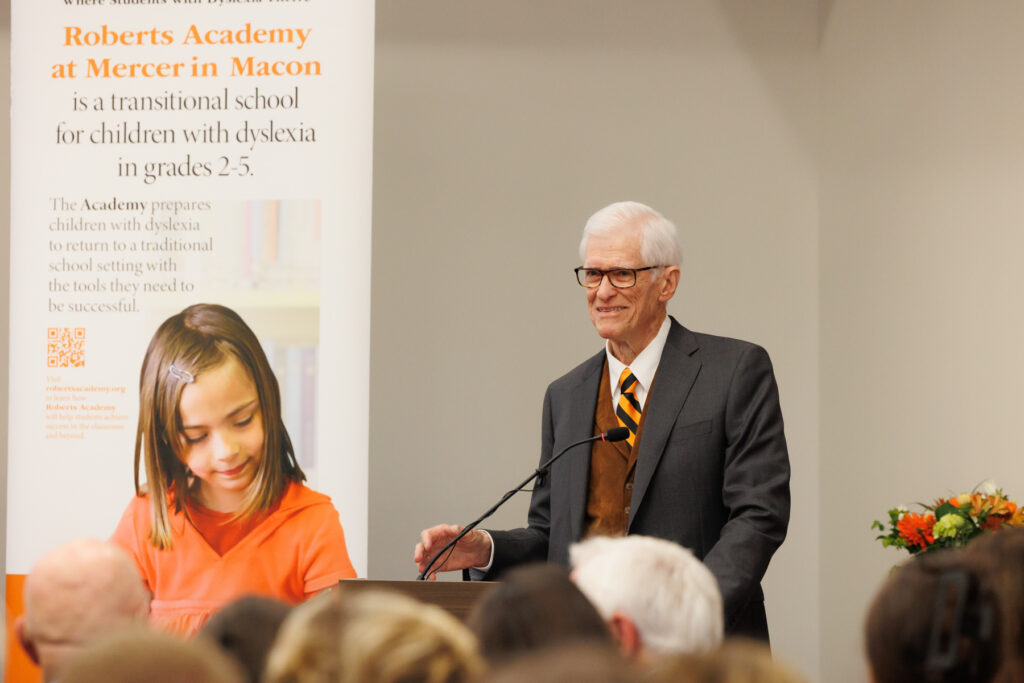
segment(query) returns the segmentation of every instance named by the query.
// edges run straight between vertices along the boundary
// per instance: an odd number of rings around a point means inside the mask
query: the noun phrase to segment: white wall
[[[1010,1],[964,3],[953,0],[909,2],[837,1],[825,19],[822,37],[823,157],[821,172],[821,455],[822,655],[829,681],[865,681],[860,632],[866,605],[889,568],[904,557],[875,543],[869,525],[890,507],[958,492],[991,477],[1019,500],[1024,496],[1023,436],[1018,426],[1024,370],[1021,254],[1024,250],[1024,70],[1024,4]]]
[[[705,1],[531,0],[378,0],[376,69],[370,468],[370,575],[374,578],[413,578],[412,549],[421,527],[441,521],[463,522],[474,518],[537,465],[541,401],[546,384],[600,348],[572,273],[580,231],[590,213],[611,201],[632,198],[654,205],[680,225],[684,246],[683,284],[669,310],[692,329],[756,340],[768,349],[776,365],[792,458],[794,506],[789,538],[773,562],[765,588],[775,650],[813,674],[818,668],[818,287],[817,256],[818,16],[815,2],[762,3]],[[494,527],[523,525],[528,497],[524,495],[495,516]]]

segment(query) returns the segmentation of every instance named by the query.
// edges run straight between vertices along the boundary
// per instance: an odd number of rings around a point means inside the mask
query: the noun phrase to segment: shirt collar
[[[629,367],[638,382],[645,390],[649,389],[656,373],[667,339],[671,325],[669,316],[666,315],[655,337],[628,366],[624,364],[615,357],[610,350],[609,342],[606,342],[606,354],[609,370],[609,376],[613,384],[616,384],[623,370]]]

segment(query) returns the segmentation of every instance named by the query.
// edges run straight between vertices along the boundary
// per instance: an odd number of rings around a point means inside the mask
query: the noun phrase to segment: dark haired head
[[[967,550],[971,562],[979,568],[998,596],[1002,617],[1003,634],[1002,638],[1004,661],[1000,680],[1015,681],[1024,681],[1024,569],[1024,529],[1004,527],[997,532],[983,535],[971,543]]]
[[[910,680],[925,683],[986,683],[992,680],[999,665],[1001,648],[998,604],[993,593],[982,580],[979,571],[972,567],[962,551],[944,550],[922,554],[893,571],[875,598],[867,616],[866,629],[867,654],[877,683],[905,683]]]
[[[594,607],[572,582],[564,568],[551,565],[533,565],[516,569],[504,574],[502,582],[477,603],[467,620],[467,625],[478,637],[482,653],[489,662],[497,662],[543,647],[577,641],[587,641],[613,649],[614,645],[609,629]]]
[[[199,637],[213,642],[225,653],[234,658],[243,668],[249,681],[257,683],[262,679],[268,653],[283,622],[292,609],[290,605],[273,599],[251,595],[235,600],[213,615],[200,630]]]

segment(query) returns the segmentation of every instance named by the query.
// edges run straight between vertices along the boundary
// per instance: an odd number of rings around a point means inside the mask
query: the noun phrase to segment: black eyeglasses
[[[606,275],[611,285],[616,288],[630,288],[636,285],[637,273],[648,270],[659,268],[664,266],[648,266],[640,268],[617,268],[606,270],[582,267],[578,267],[574,269],[578,283],[585,288],[598,288]]]

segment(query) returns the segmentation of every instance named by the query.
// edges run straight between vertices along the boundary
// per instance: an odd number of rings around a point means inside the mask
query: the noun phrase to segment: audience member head
[[[283,622],[291,610],[291,606],[280,601],[258,596],[245,596],[231,603],[212,616],[199,632],[199,636],[212,642],[241,665],[249,682],[258,683],[262,678],[268,653]]]
[[[652,683],[805,683],[805,679],[794,671],[772,657],[770,649],[762,643],[741,639],[730,639],[719,648],[709,652],[680,655],[663,660],[662,665],[653,677]]]
[[[266,677],[267,683],[296,683],[310,681],[329,681],[333,683],[460,683],[474,678],[484,669],[475,638],[461,623],[438,607],[424,604],[402,595],[375,591],[361,591],[343,595],[331,594],[321,595],[295,608],[285,621],[268,659]]]
[[[723,635],[723,610],[721,597],[715,577],[690,551],[672,542],[644,536],[627,536],[618,538],[596,537],[574,545],[570,550],[573,580],[596,607],[608,624],[624,652],[630,656],[644,657],[710,650],[721,642]]]
[[[70,660],[59,679],[60,683],[179,683],[243,683],[243,678],[237,664],[213,645],[201,639],[186,641],[170,635],[141,629],[133,629],[108,636],[94,643]]]
[[[866,618],[866,642],[868,658],[875,683],[904,683],[911,681],[926,683],[966,682],[985,683],[992,680],[1000,662],[1000,627],[998,606],[994,595],[981,579],[980,572],[972,567],[963,551],[944,550],[930,552],[917,556],[891,573],[875,597]]]
[[[553,565],[537,564],[513,570],[503,575],[502,580],[476,604],[467,621],[467,625],[478,637],[482,654],[492,664],[530,651],[574,641],[593,641],[597,644],[613,645],[610,631],[594,607],[572,582],[564,568]]]
[[[66,660],[89,641],[108,631],[123,627],[136,621],[144,622],[149,612],[149,595],[135,565],[128,555],[116,545],[94,539],[81,539],[63,545],[48,553],[35,564],[26,580],[24,591],[25,614],[14,623],[16,634],[29,657],[41,666],[47,679],[52,678]]]
[[[983,535],[974,541],[967,549],[969,560],[982,571],[985,578],[997,595],[1002,619],[1002,637],[1004,662],[1000,680],[1013,681],[1024,681],[1024,570],[1024,529],[1004,527],[997,532]]]
[[[591,683],[640,683],[649,680],[613,649],[592,643],[576,642],[552,647],[509,660],[496,668],[482,680],[488,683],[562,683],[580,681]]]

